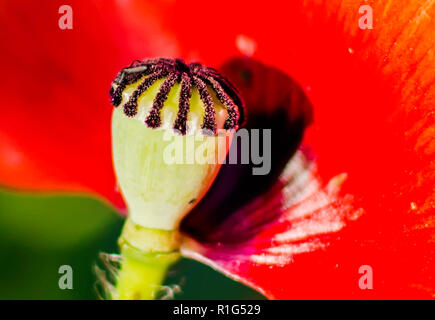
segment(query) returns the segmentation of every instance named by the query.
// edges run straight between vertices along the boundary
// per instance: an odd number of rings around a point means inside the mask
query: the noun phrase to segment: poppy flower
[[[224,1],[218,3],[195,1],[103,1],[69,1],[73,12],[73,29],[62,30],[58,26],[60,4],[56,2],[4,1],[0,14],[2,49],[0,65],[5,75],[0,80],[3,100],[0,121],[0,184],[11,188],[44,191],[84,192],[98,196],[124,212],[126,207],[117,188],[112,165],[110,139],[110,115],[112,110],[106,94],[112,80],[119,70],[137,58],[165,56],[200,62],[219,68],[239,89],[246,103],[248,128],[272,128],[272,170],[267,176],[251,176],[249,166],[224,166],[206,196],[182,223],[185,239],[181,254],[197,259],[275,299],[300,298],[431,298],[435,293],[434,267],[435,149],[435,83],[434,79],[435,5],[434,1],[302,1],[261,3]],[[373,289],[362,290],[359,285],[362,266],[369,266],[373,272]],[[360,28],[361,5],[369,5],[373,12],[373,28]]]

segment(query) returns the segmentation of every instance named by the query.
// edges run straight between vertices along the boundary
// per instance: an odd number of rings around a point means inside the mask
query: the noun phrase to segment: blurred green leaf
[[[93,287],[96,281],[92,268],[95,263],[100,251],[111,252],[116,251],[116,241],[122,226],[123,219],[111,209],[95,199],[78,196],[60,195],[38,195],[10,193],[2,191],[0,195],[0,264],[1,268],[0,277],[0,299],[92,299],[97,298]],[[58,272],[60,265],[70,265],[73,270],[73,290],[61,290],[58,285],[59,278],[63,275]]]
[[[98,201],[90,198],[64,195],[57,195],[53,196],[42,195],[13,194],[2,192],[0,196],[0,226],[8,226],[2,231],[2,235],[7,237],[11,240],[26,244],[30,244],[34,247],[57,249],[68,248],[81,243],[89,242],[105,234],[117,224],[117,231],[123,220],[116,213]]]
[[[123,220],[114,210],[98,200],[84,196],[25,194],[0,190],[0,299],[97,299],[95,288],[96,279],[93,270],[100,252],[117,253],[117,239],[121,231]],[[180,285],[182,292],[174,296],[180,299],[259,299],[263,298],[260,294],[232,280],[197,262],[183,258],[173,269],[166,282],[167,285]],[[61,290],[58,285],[59,278],[63,275],[58,272],[61,265],[70,265],[73,270],[73,290]]]

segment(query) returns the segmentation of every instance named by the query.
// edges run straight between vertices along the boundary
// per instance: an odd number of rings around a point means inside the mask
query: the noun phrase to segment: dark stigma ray
[[[214,80],[216,80],[227,94],[233,101],[237,108],[239,115],[237,123],[235,123],[238,127],[243,126],[246,120],[245,117],[245,113],[244,104],[239,93],[237,89],[232,86],[232,85],[226,78],[222,77],[213,76]]]
[[[239,94],[239,92],[237,88],[225,77],[216,70],[214,68],[208,67],[204,67],[202,71],[205,74],[212,77],[221,82],[225,83],[225,84],[233,93],[238,94]]]
[[[213,101],[205,83],[197,76],[193,76],[193,80],[199,92],[201,100],[202,100],[205,106],[205,110],[204,119],[202,127],[206,135],[211,135],[209,133],[216,134],[216,128],[217,126],[215,118],[215,110]]]
[[[152,73],[156,71],[155,67],[151,65],[137,66],[134,65],[136,61],[135,61],[129,67],[122,70],[115,79],[112,84],[110,93],[111,97],[111,102],[116,108],[120,105],[122,101],[122,93],[128,85],[130,85],[138,81],[143,77]],[[115,91],[113,88],[113,84],[117,84]],[[140,72],[136,72],[139,68],[143,68]]]
[[[160,88],[153,102],[152,108],[145,122],[148,126],[152,128],[156,128],[160,126],[161,122],[160,112],[162,108],[164,103],[166,100],[171,89],[179,77],[177,73],[171,73],[163,83]]]
[[[242,126],[246,120],[245,115],[244,104],[242,100],[239,92],[237,88],[233,86],[231,82],[217,71],[213,68],[209,67],[203,67],[201,74],[202,76],[207,78],[210,77],[217,81],[220,85],[224,91],[233,101],[237,108],[238,114],[238,118],[236,123],[233,123],[238,127]]]
[[[166,77],[153,101],[153,106],[144,123],[149,127],[156,128],[161,125],[161,111],[171,89],[176,82],[181,82],[180,95],[178,105],[179,109],[172,128],[185,136],[187,129],[187,121],[190,108],[190,100],[193,86],[197,87],[201,100],[205,107],[202,128],[204,134],[209,135],[216,134],[217,127],[215,105],[208,89],[215,91],[218,99],[225,106],[229,117],[225,120],[224,129],[236,129],[243,124],[245,116],[243,102],[238,91],[226,78],[213,68],[204,66],[199,63],[186,64],[182,59],[156,58],[141,61],[136,59],[130,65],[119,72],[112,84],[110,92],[111,103],[116,107],[121,105],[123,92],[128,86],[140,81],[139,85],[133,92],[123,107],[124,114],[131,118],[137,114],[139,97],[157,80]]]
[[[166,76],[167,74],[168,73],[163,70],[157,72],[150,75],[146,78],[143,81],[136,89],[132,94],[130,97],[128,102],[124,104],[124,112],[128,117],[132,117],[136,115],[137,113],[137,105],[138,99],[142,93],[143,93],[156,81]]]
[[[125,90],[126,86],[131,84],[137,81],[139,81],[142,76],[141,74],[137,74],[124,81],[119,84],[118,85],[114,91],[112,86],[111,89],[111,103],[116,107],[117,107],[121,104],[122,98],[122,92]]]
[[[218,98],[222,104],[226,107],[228,114],[228,118],[226,119],[224,127],[226,130],[233,129],[237,130],[238,126],[239,114],[236,106],[230,97],[226,93],[222,87],[219,82],[210,76],[209,75],[206,79],[212,86]]]
[[[179,108],[173,129],[179,131],[183,135],[185,135],[187,130],[187,119],[190,105],[189,101],[191,97],[191,82],[190,78],[187,74],[183,72],[181,77],[182,79],[181,83],[181,87],[179,99]]]

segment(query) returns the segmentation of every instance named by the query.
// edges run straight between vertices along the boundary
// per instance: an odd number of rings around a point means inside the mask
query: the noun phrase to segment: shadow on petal
[[[257,218],[252,217],[248,222],[250,228],[245,228],[243,233],[234,234],[235,229],[220,228],[229,216],[240,210],[259,197],[265,195],[269,198],[268,202],[280,207],[283,201],[281,192],[282,186],[279,177],[289,160],[295,153],[301,142],[305,128],[312,122],[312,106],[299,85],[283,72],[275,68],[267,66],[255,60],[242,57],[227,61],[220,70],[241,92],[247,111],[246,129],[271,129],[271,171],[265,175],[253,175],[252,171],[255,166],[251,160],[249,164],[228,164],[228,157],[213,185],[207,194],[191,213],[184,220],[182,224],[182,230],[200,240],[207,242],[237,242],[252,235],[248,230],[252,231],[256,230],[255,225],[262,226],[269,220],[280,214],[279,210],[269,210],[267,214],[257,214]],[[234,140],[232,148],[237,147],[239,156],[241,152],[241,146]],[[260,139],[260,154],[265,142]],[[267,207],[262,207],[257,212],[266,212]]]

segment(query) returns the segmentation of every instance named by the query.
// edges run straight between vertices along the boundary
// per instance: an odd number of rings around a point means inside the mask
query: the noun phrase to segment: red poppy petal
[[[110,118],[112,107],[109,102],[108,93],[111,81],[120,69],[138,57],[174,53],[167,44],[164,31],[159,32],[158,23],[150,11],[145,9],[140,13],[145,22],[140,29],[136,27],[137,21],[131,16],[131,12],[114,1],[95,2],[87,1],[69,1],[73,14],[73,30],[61,30],[58,26],[60,4],[56,2],[14,1],[3,1],[0,13],[0,25],[1,51],[0,68],[4,73],[1,79],[2,113],[0,120],[0,183],[10,187],[38,190],[56,190],[90,192],[102,195],[120,208],[124,205],[117,191],[111,161],[110,128]],[[158,35],[159,42],[154,41]]]
[[[280,178],[279,182],[267,193],[261,196],[235,213],[222,224],[215,233],[225,233],[220,238],[225,240],[199,244],[193,240],[187,241],[183,251],[184,255],[205,262],[220,271],[258,290],[270,298],[310,298],[322,295],[324,281],[312,284],[319,274],[326,274],[321,270],[329,267],[324,260],[312,259],[313,265],[306,267],[303,273],[295,271],[302,255],[306,255],[325,250],[339,239],[342,229],[363,214],[363,210],[354,207],[352,195],[339,196],[341,185],[346,178],[346,174],[337,175],[326,184],[321,183],[317,174],[314,163],[309,161],[303,151],[298,151],[294,156]],[[222,242],[229,239],[233,239],[232,243]],[[334,296],[335,288],[330,293]]]
[[[259,59],[268,60],[284,69],[302,84],[314,107],[314,124],[308,131],[303,143],[316,153],[316,170],[302,170],[311,176],[307,183],[316,185],[314,200],[306,199],[287,209],[271,225],[248,241],[240,241],[237,246],[223,243],[207,244],[189,243],[185,249],[185,254],[204,261],[233,277],[250,285],[272,298],[311,297],[373,298],[392,297],[431,297],[435,291],[435,282],[431,271],[434,267],[434,215],[435,199],[433,186],[435,181],[433,156],[435,151],[433,142],[435,87],[433,69],[435,62],[433,49],[435,42],[435,4],[431,1],[410,4],[405,7],[399,2],[388,1],[371,3],[375,16],[375,28],[371,30],[359,30],[358,25],[360,2],[326,2],[317,6],[309,0],[305,12],[296,4],[294,10],[281,10],[275,14],[268,31],[285,21],[291,43],[282,43],[282,33],[269,34],[267,39],[255,36]],[[252,205],[260,209],[244,211],[245,221],[237,213],[221,227],[240,235],[250,230],[252,216],[265,215],[276,209],[277,196],[261,196]],[[359,267],[370,264],[374,271],[375,282],[373,290],[361,290],[358,285]],[[343,177],[348,177],[337,195],[332,196],[328,189]],[[300,221],[291,220],[299,206],[307,207],[306,216]],[[248,17],[254,22],[260,21],[258,12]],[[279,241],[275,240],[281,233],[291,236]],[[256,29],[251,23],[245,20],[250,31]],[[285,20],[279,18],[283,11],[288,15]],[[305,191],[307,185],[296,193]],[[263,12],[267,17],[267,7]],[[363,212],[362,216],[354,221]]]

